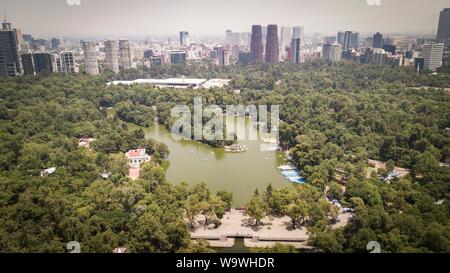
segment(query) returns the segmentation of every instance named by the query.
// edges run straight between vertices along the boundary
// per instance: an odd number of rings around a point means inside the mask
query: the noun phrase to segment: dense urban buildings
[[[119,73],[119,49],[118,42],[114,40],[108,40],[104,42],[105,49],[104,47],[105,55],[105,59],[106,67],[113,71],[115,73]]]
[[[98,75],[99,73],[99,69],[97,57],[97,50],[94,42],[90,41],[83,41],[84,59],[85,66],[86,72],[87,73],[91,75]]]
[[[261,25],[252,25],[251,43],[250,47],[252,56],[252,61],[262,61],[263,59],[263,53],[264,51],[262,37],[262,29]]]
[[[438,28],[437,33],[437,40],[442,43],[444,43],[445,47],[447,47],[447,51],[450,44],[450,8],[444,8],[440,13]]]
[[[275,63],[279,61],[279,56],[278,35],[278,29],[277,25],[271,24],[273,25],[268,25],[267,32],[266,44],[265,57],[265,61],[269,63]]]

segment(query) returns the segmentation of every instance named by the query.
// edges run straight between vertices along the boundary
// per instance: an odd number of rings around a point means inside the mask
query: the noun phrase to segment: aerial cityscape
[[[343,1],[229,1],[235,8],[223,7],[219,1],[102,1],[76,0],[46,1],[24,5],[23,1],[1,0],[4,11],[0,38],[0,252],[13,253],[238,253],[450,253],[450,4],[446,1],[347,0]],[[176,267],[196,267],[184,261]]]

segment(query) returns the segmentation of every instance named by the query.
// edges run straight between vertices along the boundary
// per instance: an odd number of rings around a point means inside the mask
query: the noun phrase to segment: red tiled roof
[[[136,150],[131,150],[127,152],[127,156],[130,157],[137,157],[141,156],[145,154],[145,149],[134,149]]]

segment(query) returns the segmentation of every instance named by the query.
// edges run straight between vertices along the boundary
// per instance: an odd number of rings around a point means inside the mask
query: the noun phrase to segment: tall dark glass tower
[[[250,50],[251,48],[252,61],[262,61],[263,59],[263,51],[262,34],[262,30],[261,25],[253,25],[252,28],[251,41]]]
[[[446,47],[450,46],[450,8],[444,8],[440,13],[438,29],[437,34],[437,40],[442,43],[444,43]]]
[[[0,77],[15,76],[21,73],[21,68],[19,55],[18,50],[18,44],[16,34],[11,28],[11,24],[6,22],[3,23],[3,28],[0,32]]]
[[[373,48],[382,48],[383,46],[383,35],[381,33],[377,32],[377,33],[373,35]]]
[[[266,42],[266,48],[265,61],[269,63],[275,63],[279,61],[279,51],[278,38],[278,34],[277,25],[268,25],[267,37]]]

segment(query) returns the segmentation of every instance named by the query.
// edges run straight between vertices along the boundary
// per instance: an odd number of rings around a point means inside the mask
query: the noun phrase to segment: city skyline
[[[150,1],[136,0],[126,2],[115,0],[80,0],[80,5],[68,5],[78,2],[71,0],[46,0],[29,2],[24,0],[2,0],[2,5],[8,20],[13,22],[26,33],[30,33],[39,36],[63,36],[68,37],[85,36],[122,36],[175,35],[183,29],[195,35],[223,35],[226,29],[241,32],[250,32],[251,25],[258,24],[264,25],[273,24],[280,26],[304,26],[307,33],[317,32],[331,34],[341,30],[353,29],[363,34],[375,32],[394,33],[412,33],[435,34],[439,18],[439,11],[448,6],[448,2],[440,0],[427,1],[411,0],[381,0],[381,6],[369,5],[367,0],[350,0],[338,1],[320,0],[316,1],[292,0],[276,1],[268,0],[264,1],[250,0],[243,2],[232,0],[227,2],[228,5],[219,5],[219,1],[196,0],[192,1],[154,0]]]

